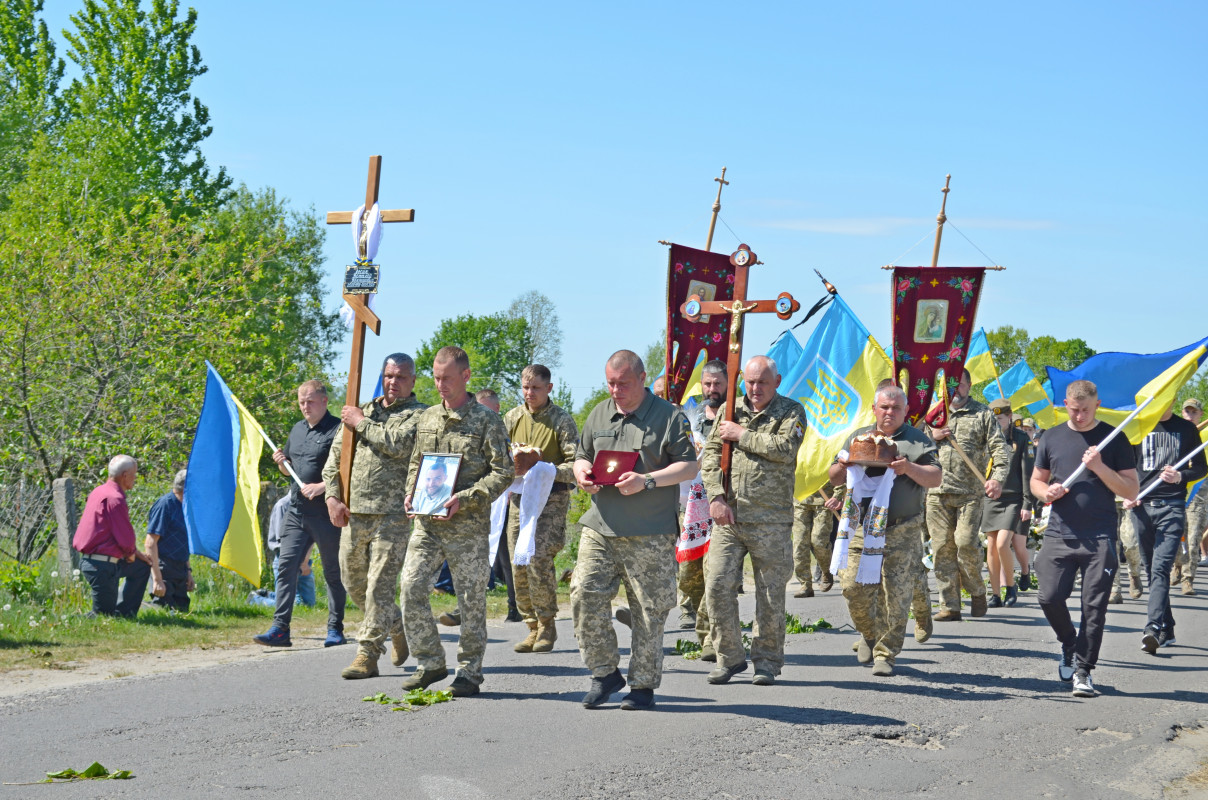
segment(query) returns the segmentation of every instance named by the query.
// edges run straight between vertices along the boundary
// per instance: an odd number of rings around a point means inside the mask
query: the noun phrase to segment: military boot
[[[396,666],[402,666],[409,656],[409,647],[407,643],[404,631],[400,630],[398,633],[392,634],[392,663]]]
[[[528,621],[529,632],[526,638],[514,645],[514,651],[520,653],[528,653],[533,652],[534,647],[538,634],[538,625],[536,621]]]
[[[548,652],[552,650],[557,637],[555,621],[555,617],[552,616],[539,619],[537,632],[535,640],[531,647],[532,652]]]
[[[824,571],[822,574],[821,580],[820,591],[824,593],[830,591],[834,584],[834,578],[832,574]]]
[[[1143,596],[1143,590],[1141,580],[1139,574],[1134,574],[1130,569],[1129,576],[1129,584],[1130,582],[1129,594],[1132,599],[1137,599]]]
[[[377,677],[379,673],[377,664],[378,658],[369,654],[362,650],[359,650],[352,664],[341,672],[342,679],[361,679]]]

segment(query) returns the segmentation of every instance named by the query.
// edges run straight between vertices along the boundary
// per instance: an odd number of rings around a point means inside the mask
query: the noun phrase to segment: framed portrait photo
[[[421,457],[417,480],[412,500],[412,510],[415,514],[443,518],[448,517],[445,505],[451,498],[461,464],[462,454],[432,453],[424,452]]]

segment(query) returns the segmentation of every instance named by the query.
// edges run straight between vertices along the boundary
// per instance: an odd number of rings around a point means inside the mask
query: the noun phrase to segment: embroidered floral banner
[[[936,388],[937,373],[942,369],[946,391],[942,396],[949,397],[959,381],[971,338],[984,275],[983,267],[898,267],[893,270],[893,348],[894,372],[908,399],[907,417],[914,423],[927,411]]]
[[[729,255],[710,252],[674,244],[670,246],[668,282],[666,374],[667,396],[672,403],[680,403],[702,350],[706,351],[706,361],[714,359],[726,360],[727,355],[729,315],[704,315],[695,324],[681,316],[680,307],[693,293],[706,301],[729,301],[733,299],[734,283],[734,267],[730,264]]]

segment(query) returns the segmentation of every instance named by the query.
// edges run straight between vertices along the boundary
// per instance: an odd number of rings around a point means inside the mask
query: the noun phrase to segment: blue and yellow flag
[[[190,455],[183,505],[191,553],[204,556],[237,573],[258,588],[263,565],[263,556],[257,507],[260,491],[258,470],[263,444],[260,426],[229,389],[212,365],[207,362],[207,376],[205,396]]]
[[[971,338],[964,366],[969,372],[974,386],[994,379],[999,376],[992,355],[984,328],[979,328]]]
[[[1208,345],[1208,337],[1181,348],[1164,353],[1150,354],[1112,352],[1098,353],[1071,370],[1065,371],[1050,366],[1046,368],[1052,386],[1055,405],[1060,405],[1069,384],[1074,380],[1083,379],[1090,380],[1096,384],[1100,401],[1105,408],[1118,409],[1130,409],[1134,407],[1134,396],[1140,388],[1156,378],[1191,352]]]
[[[781,372],[784,377],[779,392],[802,403],[808,423],[804,438],[798,453],[795,495],[801,501],[819,490],[826,483],[828,468],[850,432],[859,427],[874,424],[872,405],[877,385],[883,380],[892,377],[893,365],[884,351],[839,295],[836,295],[830,307],[819,322],[792,369],[782,366]]]
[[[1022,360],[1000,375],[998,381],[989,384],[982,390],[987,402],[1000,398],[999,385],[1005,393],[1014,411],[1023,416],[1033,416],[1042,428],[1052,427],[1056,420],[1049,395],[1026,362]]]
[[[1171,407],[1185,383],[1192,378],[1208,353],[1208,338],[1202,342],[1173,352],[1181,354],[1162,371],[1137,389],[1133,383],[1132,395],[1125,394],[1129,387],[1122,385],[1121,380],[1136,380],[1137,371],[1131,372],[1123,365],[1124,378],[1107,377],[1110,382],[1106,396],[1116,404],[1109,407],[1103,388],[1096,381],[1101,405],[1095,417],[1117,427],[1146,399],[1153,398],[1123,431],[1133,445],[1139,444]],[[1057,406],[1054,411],[1058,421],[1063,422],[1069,420],[1063,406]],[[1056,372],[1066,375],[1075,374],[1081,367],[1066,374],[1049,367],[1050,374]],[[1062,388],[1059,397],[1063,400],[1066,389]],[[1112,353],[1104,355],[1121,356],[1126,354]]]

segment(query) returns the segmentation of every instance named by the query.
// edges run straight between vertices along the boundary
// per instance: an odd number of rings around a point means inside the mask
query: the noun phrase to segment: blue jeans
[[[1169,596],[1171,571],[1179,550],[1185,527],[1185,505],[1179,500],[1145,501],[1132,512],[1142,566],[1148,577],[1149,587],[1147,626],[1155,631],[1164,630],[1172,634],[1174,629],[1174,621]]]
[[[120,616],[130,618],[136,616],[142,602],[150,576],[150,567],[138,558],[132,562],[121,561],[116,563],[92,559],[84,553],[80,563],[81,574],[87,581],[91,590],[94,615]],[[123,578],[123,583],[119,593],[119,583]]]
[[[305,575],[298,575],[295,604],[301,604],[308,607],[313,607],[316,602],[316,585],[313,573]],[[249,602],[254,605],[259,605],[276,608],[276,591],[270,591],[262,595],[253,593],[249,598]],[[274,575],[278,572],[279,554],[274,556],[272,569]],[[307,566],[311,567],[313,563],[311,559],[307,559]]]

